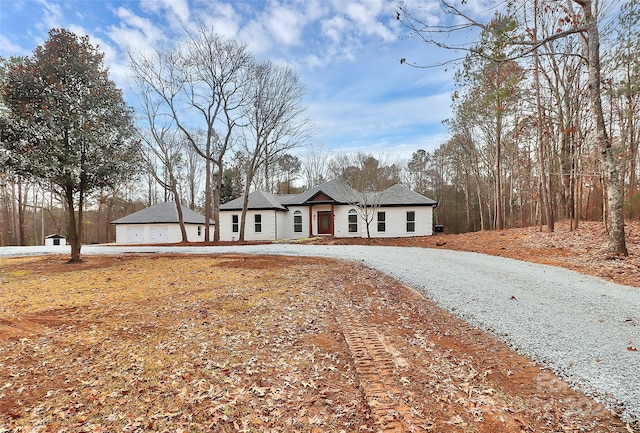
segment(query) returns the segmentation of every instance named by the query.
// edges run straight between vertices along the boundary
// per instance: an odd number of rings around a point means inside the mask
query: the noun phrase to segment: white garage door
[[[151,242],[154,243],[164,243],[168,242],[168,226],[152,226],[151,229]]]
[[[142,226],[136,226],[132,227],[128,227],[127,230],[127,236],[126,243],[144,243],[144,227]]]

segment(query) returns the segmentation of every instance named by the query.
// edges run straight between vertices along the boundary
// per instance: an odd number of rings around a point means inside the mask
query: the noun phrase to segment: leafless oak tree
[[[282,155],[292,149],[305,143],[311,137],[312,129],[310,121],[305,115],[306,109],[303,104],[304,86],[296,72],[288,67],[275,65],[270,62],[256,63],[252,69],[250,98],[245,114],[248,126],[243,136],[244,152],[246,156],[245,167],[245,182],[244,199],[240,225],[240,241],[244,240],[248,199],[251,185],[258,170],[262,168],[266,185],[268,183],[271,170],[270,166]]]

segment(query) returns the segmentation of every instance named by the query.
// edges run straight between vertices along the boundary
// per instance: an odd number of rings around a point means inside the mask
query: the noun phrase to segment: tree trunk
[[[549,196],[549,191],[547,181],[546,161],[545,157],[544,120],[543,108],[541,100],[540,75],[539,77],[541,66],[537,48],[533,51],[534,59],[534,84],[536,93],[537,119],[537,133],[538,155],[539,162],[542,205],[544,210],[546,222],[546,232],[553,232],[555,228],[555,224],[552,206]],[[538,0],[534,1],[534,30],[536,33],[535,37],[537,40],[538,24]]]
[[[209,157],[210,153],[210,145],[208,143],[206,153],[207,157],[205,163],[205,210],[204,208],[205,216],[205,241],[208,242],[210,241],[210,231],[211,209],[211,167],[212,163]]]
[[[177,187],[177,182],[173,174],[173,171],[170,171],[170,178],[171,192],[172,192],[176,207],[182,242],[184,243],[188,242],[188,238],[184,222],[183,211],[178,192]]]
[[[218,171],[218,175],[216,179],[216,184],[214,188],[214,207],[213,211],[214,225],[214,241],[220,241],[220,197],[222,188],[223,178],[224,165],[221,157],[217,163]]]
[[[495,225],[497,230],[504,230],[504,212],[502,204],[502,176],[501,153],[502,119],[502,113],[498,110],[496,120],[496,139],[495,162],[496,177],[495,184],[495,213],[496,211],[495,220]]]
[[[67,206],[67,212],[69,220],[68,228],[69,228],[68,238],[71,248],[71,257],[68,263],[78,263],[83,261],[80,257],[81,247],[81,229],[80,231],[82,210],[81,207],[78,212],[78,218],[76,219],[75,207],[73,194],[73,190],[68,186],[65,193],[65,199]]]
[[[19,245],[24,246],[26,245],[26,233],[27,225],[25,217],[26,209],[27,196],[26,191],[28,187],[23,189],[22,178],[18,176],[18,214],[19,236]]]
[[[468,171],[465,174],[464,197],[465,195],[465,207],[466,227],[466,231],[469,232],[473,231],[472,220],[471,198],[470,195],[470,181]]]
[[[243,196],[243,204],[241,213],[240,226],[239,241],[244,241],[245,239],[246,216],[247,214],[249,197],[250,183],[251,182],[247,181],[244,191]]]
[[[623,119],[626,114],[629,156],[628,160],[630,161],[629,172],[629,180],[627,192],[627,197],[634,198],[637,191],[637,167],[638,145],[636,138],[636,127],[633,96],[633,89],[632,82],[634,78],[632,73],[627,63],[625,74],[626,74],[626,84],[625,97],[626,109],[623,109]],[[634,219],[638,213],[637,205],[634,205],[630,212],[627,216]],[[631,53],[627,54],[631,59]]]
[[[477,189],[478,205],[480,220],[480,231],[484,231],[485,229],[484,214],[482,197],[480,189],[480,184],[478,183]]]
[[[608,248],[611,253],[619,255],[628,255],[625,239],[623,204],[624,200],[624,190],[620,172],[619,161],[607,133],[602,104],[600,84],[601,80],[599,32],[597,18],[592,12],[592,0],[575,0],[582,8],[587,29],[588,61],[589,91],[591,103],[591,110],[596,128],[596,139],[601,147],[605,168],[608,210],[609,211],[608,226],[609,243]]]

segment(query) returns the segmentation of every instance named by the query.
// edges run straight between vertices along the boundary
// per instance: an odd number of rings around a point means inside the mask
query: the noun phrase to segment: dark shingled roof
[[[272,209],[285,211],[288,209],[282,205],[278,197],[270,193],[262,191],[256,191],[249,194],[248,208],[254,210],[261,210]],[[239,197],[220,206],[220,210],[241,210],[243,205],[243,197]]]
[[[333,180],[299,194],[276,195],[262,191],[256,191],[249,194],[248,210],[277,210],[288,211],[287,206],[324,203],[351,204],[360,203],[364,196],[340,180]],[[437,206],[437,202],[411,190],[399,183],[379,193],[372,194],[370,205],[395,206]],[[233,211],[242,210],[243,198],[240,197],[220,206],[220,210]],[[330,198],[324,201],[310,201],[321,192]]]
[[[411,190],[403,185],[399,184],[396,184],[383,191],[379,199],[379,204],[385,206],[402,206],[409,205],[436,206],[437,202]]]
[[[66,237],[59,234],[52,234],[45,237],[47,239],[63,239]]]
[[[111,224],[132,224],[165,223],[178,223],[177,209],[174,202],[163,202],[116,220]],[[197,213],[186,207],[182,207],[183,217],[185,223],[190,224],[205,224],[205,217]],[[213,224],[212,220],[209,224]]]
[[[339,180],[333,180],[306,191],[296,196],[290,198],[283,204],[290,205],[301,205],[310,200],[319,193],[323,193],[331,198],[337,203],[347,204],[348,203],[355,203],[359,201],[360,195],[357,191],[352,188],[345,183]]]

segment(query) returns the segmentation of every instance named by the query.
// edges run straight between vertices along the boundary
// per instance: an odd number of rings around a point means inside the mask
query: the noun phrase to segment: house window
[[[415,211],[407,211],[406,214],[406,231],[409,232],[415,232]]]
[[[261,214],[256,214],[254,217],[254,230],[257,234],[258,233],[262,231],[261,222],[262,224]]]
[[[348,231],[351,233],[356,233],[358,230],[357,213],[355,209],[351,209],[348,213]]]
[[[239,231],[239,216],[237,215],[232,215],[232,232],[234,233],[238,233]]]
[[[197,235],[198,237],[202,236],[202,228],[201,226],[197,226]]]
[[[378,232],[385,232],[386,230],[386,213],[384,212],[377,212]]]
[[[301,233],[302,231],[302,212],[298,210],[297,209],[294,213],[294,232],[297,233]]]

